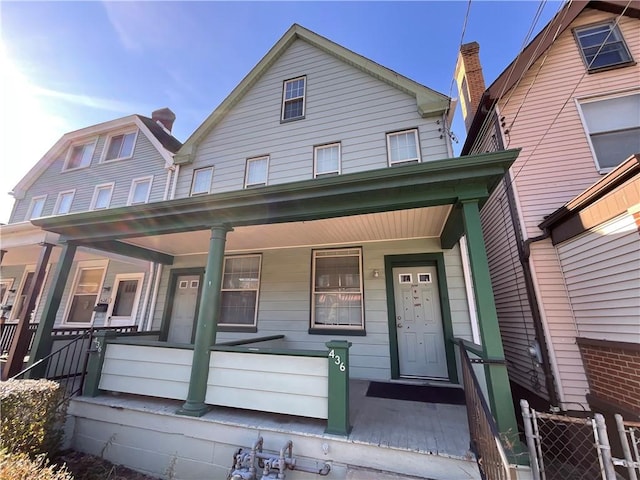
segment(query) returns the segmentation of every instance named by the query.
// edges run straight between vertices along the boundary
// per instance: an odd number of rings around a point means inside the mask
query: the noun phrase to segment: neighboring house
[[[21,320],[37,322],[44,307],[43,298],[52,287],[51,266],[57,263],[60,251],[58,236],[35,227],[30,220],[90,211],[102,211],[127,205],[144,204],[168,199],[173,193],[174,176],[173,155],[182,144],[169,132],[176,116],[167,108],[153,112],[152,118],[132,115],[65,134],[26,175],[12,191],[15,201],[9,224],[0,226],[2,257],[0,277],[4,323],[3,349],[10,347],[15,325]],[[125,326],[142,325],[145,320],[155,267],[149,261],[137,260],[114,253],[105,253],[97,246],[82,248],[70,268],[70,282],[63,293],[62,306],[55,319],[55,326],[68,329],[103,326]],[[10,373],[15,373],[22,363],[18,358]]]
[[[159,335],[158,342],[108,341],[101,345],[86,392],[115,391],[184,401],[181,414],[202,416],[211,404],[330,419],[327,431],[348,436],[348,380],[403,380],[460,385],[461,362],[455,341],[461,338],[482,361],[479,366],[500,431],[514,436],[516,427],[480,225],[480,209],[518,154],[517,150],[453,159],[448,131],[451,99],[352,52],[295,24],[203,123],[175,155],[176,185],[174,200],[31,220],[36,226],[67,239],[51,281],[60,286],[73,280],[65,265],[71,264],[84,244],[163,263],[151,326]],[[55,291],[48,298],[40,328],[46,333],[65,306]],[[219,344],[223,342],[249,342],[258,336],[277,342],[277,350]],[[347,408],[333,405],[347,394]],[[34,360],[49,353],[39,348]]]
[[[543,410],[550,405],[568,411],[601,408],[604,401],[611,408],[640,415],[640,245],[640,239],[633,218],[638,209],[637,160],[640,144],[640,9],[639,1],[569,2],[485,91],[476,43],[462,46],[456,74],[468,131],[462,155],[496,151],[506,148],[523,148],[520,155],[482,210],[482,220],[502,338],[515,397],[526,398]],[[628,180],[629,172],[635,172],[636,180]],[[628,363],[619,368],[619,358]]]

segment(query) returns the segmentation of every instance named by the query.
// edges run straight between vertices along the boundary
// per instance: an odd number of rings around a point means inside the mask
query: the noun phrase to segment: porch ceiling
[[[251,251],[286,247],[339,244],[414,238],[439,237],[450,212],[451,205],[422,208],[309,221],[267,225],[254,225],[234,228],[227,236],[226,251]],[[175,256],[202,253],[207,253],[210,234],[209,229],[196,231],[127,239],[126,243]]]
[[[204,233],[194,233],[191,239],[188,232],[203,232],[213,226],[228,226],[236,230],[229,240],[229,249],[251,249],[259,238],[275,246],[303,244],[333,243],[339,237],[341,242],[358,234],[358,241],[392,238],[411,238],[415,232],[400,233],[413,224],[409,216],[416,212],[425,213],[424,217],[416,219],[417,237],[444,235],[447,243],[455,242],[462,233],[458,216],[452,214],[451,206],[465,199],[477,200],[481,206],[519,154],[519,150],[509,150],[486,154],[447,159],[269,186],[253,189],[225,192],[140,205],[32,220],[32,224],[61,235],[63,241],[166,263],[173,263],[171,254],[164,253],[176,248],[202,250]],[[443,231],[441,217],[450,214]],[[299,228],[309,222],[315,223],[311,229]],[[188,240],[193,240],[194,246],[188,245]],[[385,233],[393,225],[394,230]]]

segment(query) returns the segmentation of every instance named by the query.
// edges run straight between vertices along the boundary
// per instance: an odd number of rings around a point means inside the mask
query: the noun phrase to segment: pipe
[[[157,298],[159,290],[159,286],[162,273],[163,265],[161,264],[156,264],[155,279],[153,288],[153,292],[150,304],[150,308],[148,314],[147,320],[146,331],[152,331],[153,316]]]
[[[504,177],[504,180],[510,217],[515,234],[519,260],[523,271],[523,276],[525,283],[525,287],[533,321],[535,334],[540,346],[541,356],[542,361],[541,364],[545,380],[545,384],[549,397],[550,403],[554,406],[559,406],[559,397],[556,389],[549,356],[549,347],[543,325],[537,297],[535,291],[532,272],[529,262],[530,252],[530,245],[535,242],[544,240],[550,236],[548,231],[539,236],[523,240],[522,231],[519,227],[518,222],[518,214],[515,204],[515,196],[510,175]]]
[[[151,287],[154,282],[155,278],[156,264],[153,262],[149,262],[149,273],[148,280],[144,294],[142,307],[140,310],[140,319],[138,323],[138,331],[143,331],[146,326],[147,310],[151,293]]]

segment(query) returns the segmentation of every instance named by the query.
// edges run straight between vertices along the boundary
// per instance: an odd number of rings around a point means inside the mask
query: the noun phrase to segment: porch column
[[[189,388],[186,402],[176,413],[189,416],[202,416],[208,409],[204,402],[206,394],[211,347],[216,341],[217,328],[220,312],[220,303],[226,234],[232,229],[225,225],[216,225],[211,228],[211,236],[209,245],[208,258],[204,276],[197,322]]]
[[[490,405],[500,433],[508,435],[510,441],[517,445],[518,430],[510,386],[508,377],[492,287],[487,256],[481,226],[478,199],[461,200],[464,225],[467,236],[468,249],[473,281],[484,359],[490,361],[484,365]]]
[[[34,311],[39,293],[41,292],[49,259],[53,245],[43,242],[33,279],[26,295],[25,301],[18,313],[19,320],[11,345],[7,361],[1,378],[5,380],[14,376],[22,370],[25,356],[28,352],[31,338],[30,337],[29,326],[32,312]]]
[[[63,293],[65,289],[74,258],[77,247],[75,244],[65,243],[63,245],[61,254],[53,275],[51,283],[52,287],[49,291],[47,295],[42,315],[38,324],[29,360],[29,365],[33,365],[36,361],[45,357],[51,353],[52,343],[51,334],[60,305]],[[39,378],[45,375],[45,365],[43,364],[33,370],[30,376],[32,378]]]

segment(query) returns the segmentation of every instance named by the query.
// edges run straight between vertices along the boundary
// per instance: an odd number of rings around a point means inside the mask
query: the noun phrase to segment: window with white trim
[[[75,190],[68,190],[70,191],[60,192],[58,195],[54,209],[53,214],[58,215],[66,214],[70,212],[73,199],[75,194]]]
[[[582,56],[588,71],[592,72],[620,65],[631,63],[633,60],[623,37],[618,27],[615,23],[611,22],[606,24],[593,25],[577,28],[573,31],[579,46]]]
[[[421,162],[418,135],[418,130],[416,129],[406,130],[387,134],[387,141],[388,163],[391,165],[407,162]]]
[[[194,170],[193,175],[191,189],[191,195],[209,194],[210,193],[213,174],[213,167],[207,167]]]
[[[311,327],[315,329],[328,329],[363,330],[364,326],[363,307],[362,256],[362,248],[350,248],[346,249],[314,250],[312,256],[312,310]]]
[[[127,205],[132,205],[136,204],[147,203],[149,200],[153,177],[149,176],[150,177],[143,177],[132,180],[131,187],[127,203]]]
[[[107,149],[106,147],[103,161],[110,161],[123,159],[132,157],[137,136],[137,131],[125,133],[110,136],[107,140]]]
[[[595,100],[591,99],[578,102],[580,108],[586,133],[599,171],[604,173],[617,166],[631,155],[640,152],[640,93],[635,93],[630,95],[611,97]]]
[[[64,166],[63,171],[72,170],[86,167],[90,165],[95,148],[95,141],[74,145],[69,149]]]
[[[267,156],[247,159],[245,177],[245,188],[263,186],[267,184],[269,157]]]
[[[85,267],[79,266],[76,273],[71,294],[67,306],[67,312],[65,318],[65,323],[82,324],[88,324],[92,322],[93,316],[93,310],[98,301],[101,290],[106,266],[99,266]]]
[[[112,195],[114,187],[114,182],[97,185],[95,186],[90,208],[92,210],[104,209],[109,208]]]
[[[261,255],[225,256],[221,293],[220,325],[235,327],[255,327],[257,323],[257,311],[260,285],[261,263]]]
[[[285,81],[283,87],[282,114],[280,119],[284,121],[304,118],[305,112],[305,103],[306,77],[302,76],[297,78]]]
[[[42,217],[47,195],[43,195],[41,196],[32,197],[26,218],[26,220]]]
[[[341,164],[341,143],[333,143],[314,147],[314,177],[329,175],[335,175],[340,174]]]

